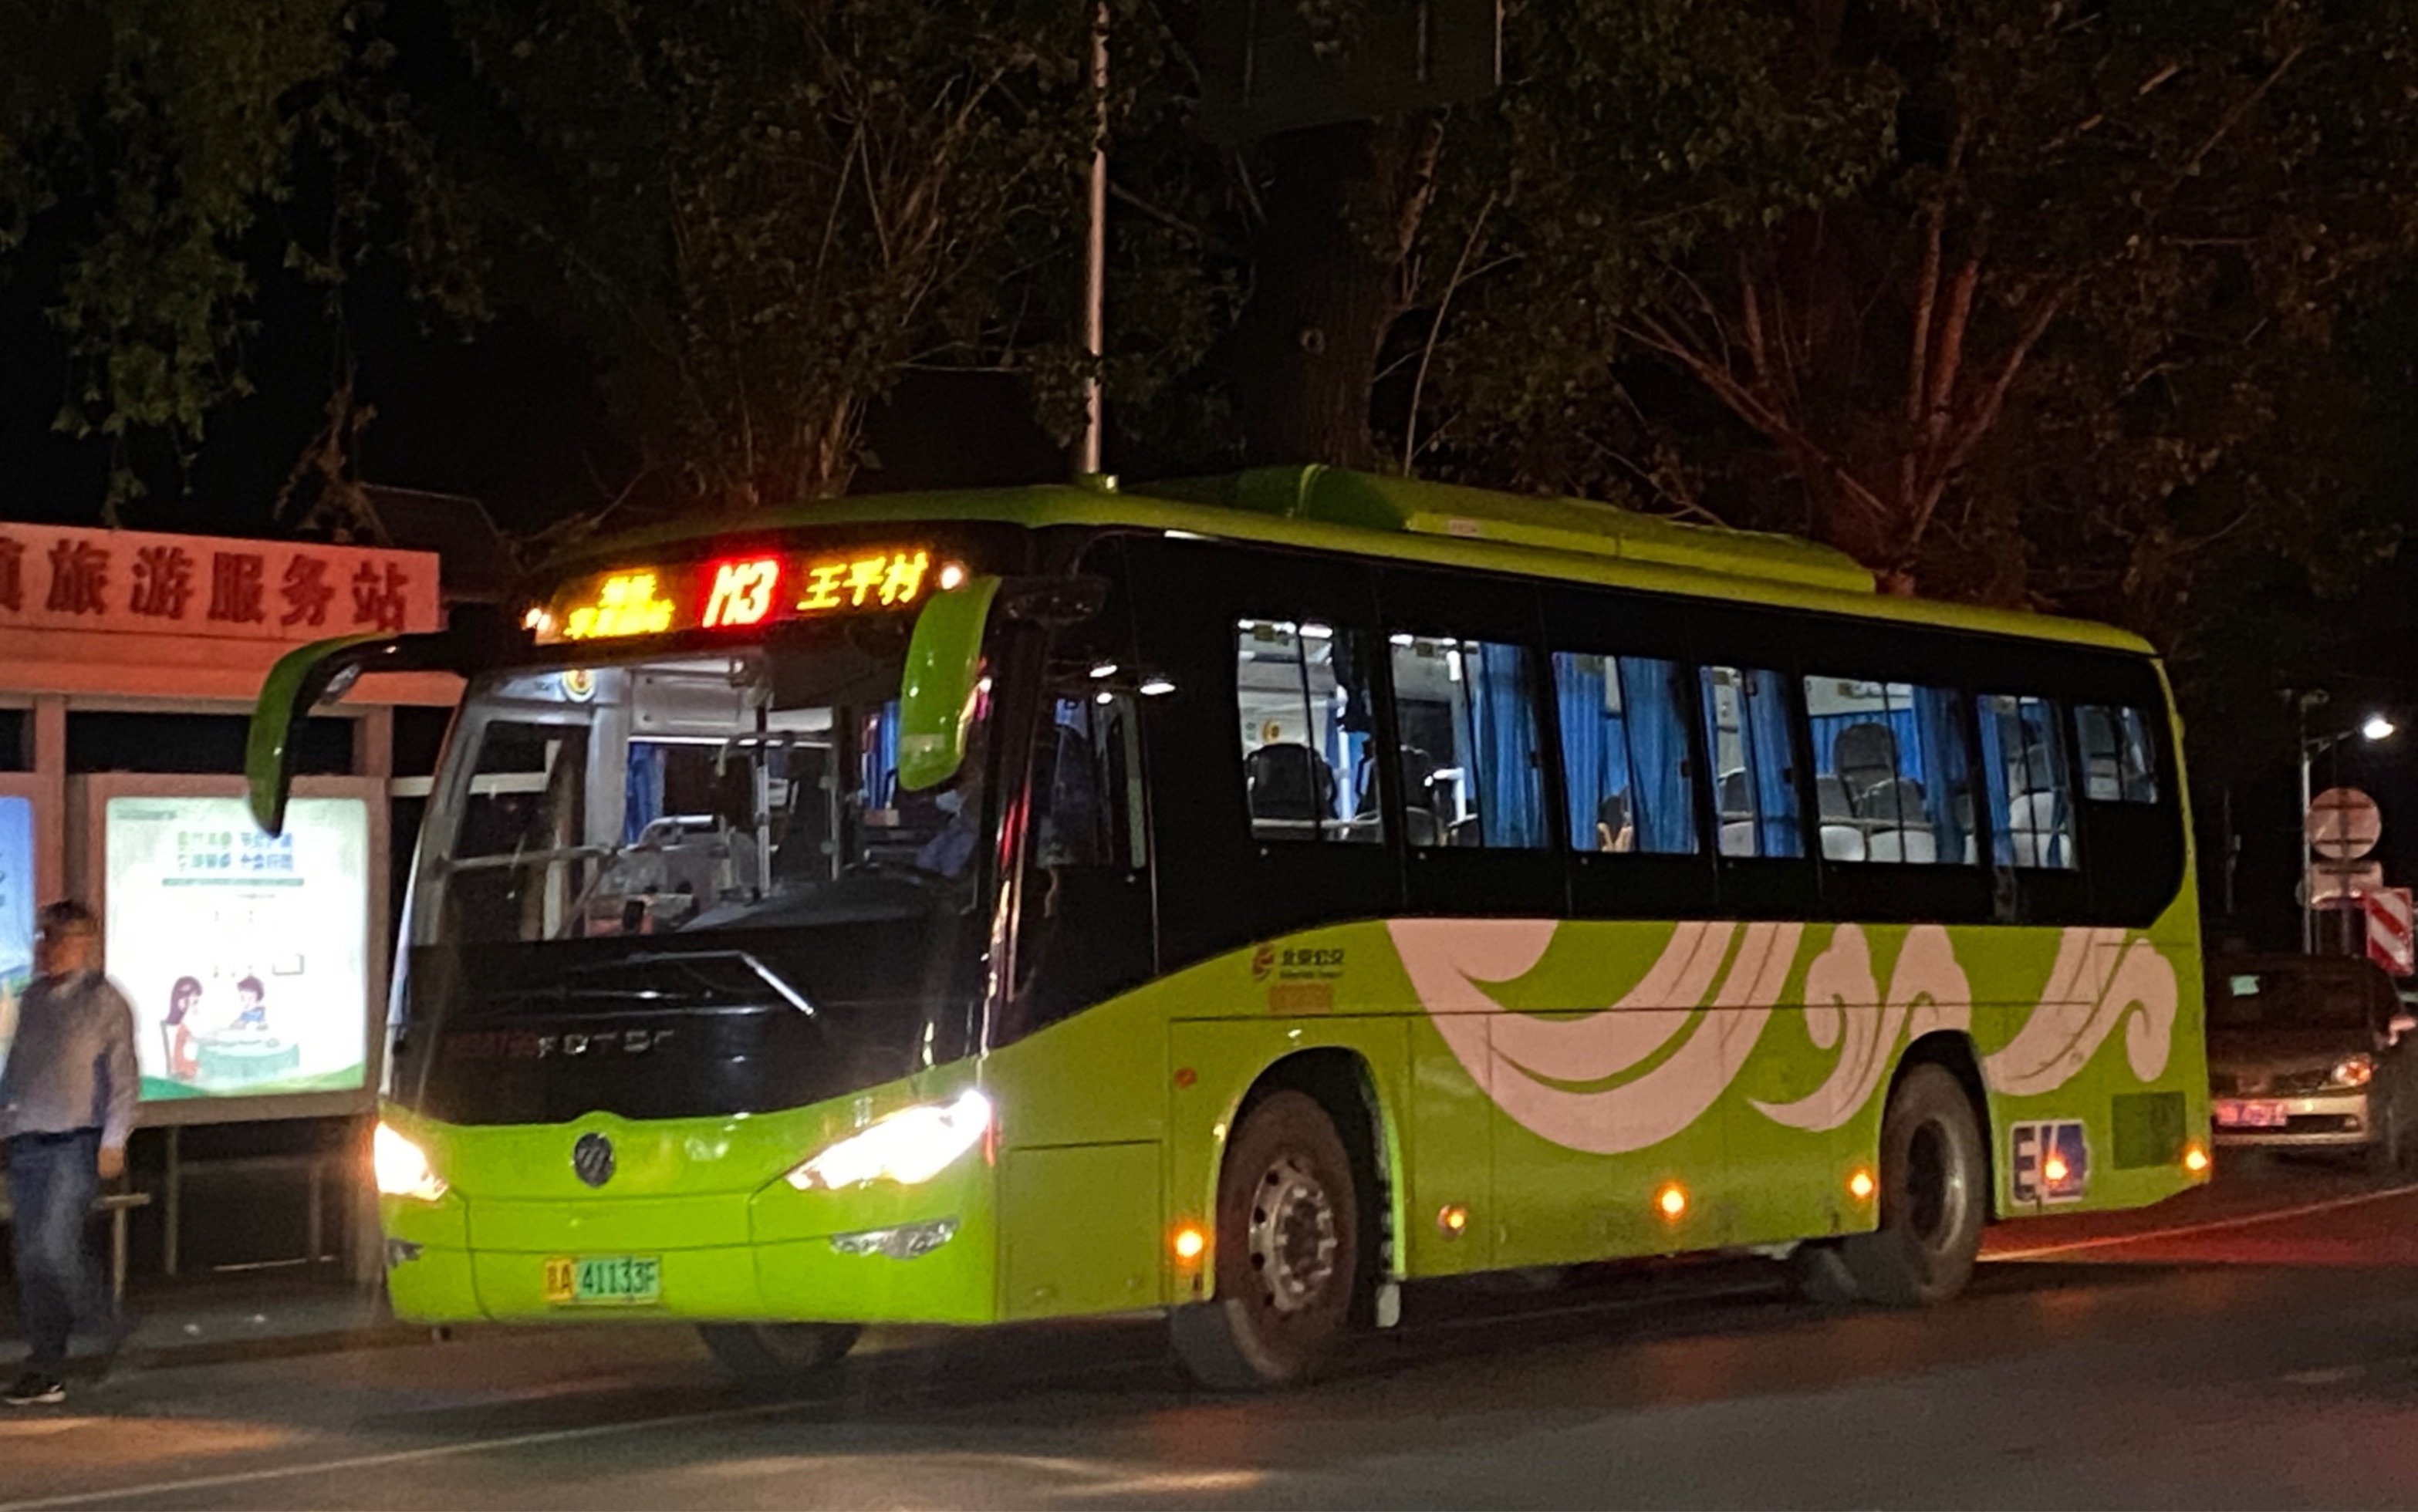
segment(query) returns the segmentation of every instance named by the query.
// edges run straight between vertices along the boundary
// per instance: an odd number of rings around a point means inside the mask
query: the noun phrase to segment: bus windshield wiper
[[[711,990],[718,986],[712,978],[695,968],[704,962],[734,961],[742,965],[790,1005],[812,1017],[815,1010],[805,998],[750,952],[737,950],[690,952],[669,951],[642,951],[570,968],[564,975],[586,975],[625,967],[644,965],[681,967],[691,979]],[[627,988],[614,995],[668,997],[666,993],[641,994]],[[580,996],[607,995],[581,990]]]

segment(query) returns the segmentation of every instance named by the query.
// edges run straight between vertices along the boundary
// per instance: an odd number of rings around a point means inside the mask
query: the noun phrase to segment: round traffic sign
[[[2349,787],[2331,787],[2313,798],[2304,821],[2304,832],[2311,848],[2319,855],[2334,860],[2351,860],[2364,855],[2376,846],[2380,836],[2380,814],[2375,801],[2363,791]]]

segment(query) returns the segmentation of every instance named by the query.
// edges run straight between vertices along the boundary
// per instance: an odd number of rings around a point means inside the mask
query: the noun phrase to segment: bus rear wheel
[[[718,1362],[747,1386],[767,1389],[794,1389],[809,1383],[819,1375],[837,1366],[852,1347],[861,1331],[856,1325],[819,1323],[725,1323],[698,1325],[699,1335]]]
[[[1311,1096],[1287,1090],[1268,1096],[1247,1113],[1228,1151],[1220,1177],[1216,1227],[1214,1300],[1177,1308],[1171,1320],[1171,1337],[1182,1365],[1201,1383],[1216,1390],[1256,1390],[1293,1383],[1316,1372],[1348,1332],[1361,1266],[1358,1194],[1348,1153],[1330,1116]]]
[[[1841,1240],[1836,1253],[1858,1295],[1866,1302],[1902,1307],[1936,1305],[1954,1298],[1968,1282],[1978,1256],[1988,1199],[1987,1166],[1979,1118],[1961,1082],[1944,1067],[1924,1063],[1908,1069],[1893,1090],[1884,1113],[1880,1153],[1879,1225],[1875,1231]]]

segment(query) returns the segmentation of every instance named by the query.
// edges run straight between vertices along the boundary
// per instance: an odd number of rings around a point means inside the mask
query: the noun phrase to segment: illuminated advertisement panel
[[[107,970],[135,1008],[138,1058],[145,1100],[271,1096],[359,1090],[367,1078],[370,835],[367,804],[359,799],[295,797],[283,836],[262,834],[239,798],[118,796],[107,800],[105,818]]]
[[[21,796],[0,795],[0,1064],[5,1062],[17,1020],[17,1005],[32,974],[35,916],[35,839],[32,801]]]

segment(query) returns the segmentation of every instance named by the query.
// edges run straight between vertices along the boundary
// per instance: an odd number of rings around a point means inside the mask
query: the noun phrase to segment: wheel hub
[[[1275,1161],[1263,1175],[1254,1190],[1247,1241],[1250,1262],[1271,1306],[1279,1313],[1294,1313],[1316,1303],[1333,1279],[1338,1244],[1336,1214],[1330,1196],[1312,1169],[1297,1156],[1287,1154]]]

